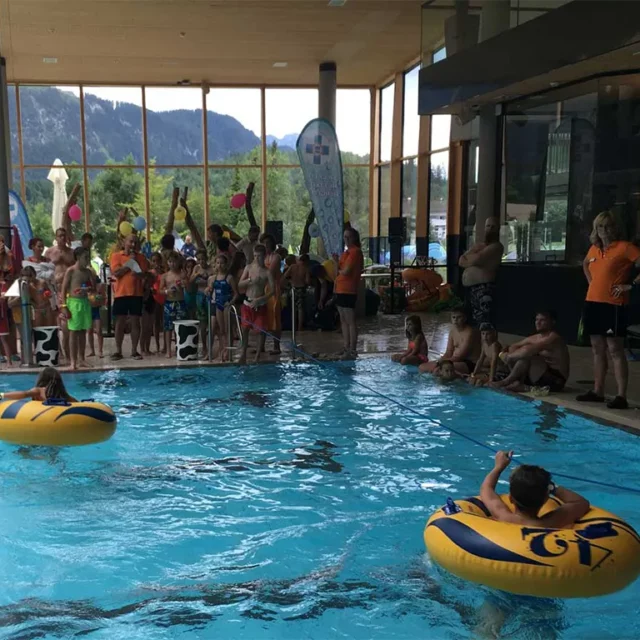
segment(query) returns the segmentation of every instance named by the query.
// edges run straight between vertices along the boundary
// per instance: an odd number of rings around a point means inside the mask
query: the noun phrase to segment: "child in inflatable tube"
[[[590,510],[590,503],[582,496],[564,487],[556,487],[551,480],[551,474],[543,468],[532,465],[522,465],[513,472],[510,478],[509,498],[515,509],[513,513],[496,493],[495,488],[502,472],[508,467],[512,459],[513,451],[500,451],[496,454],[494,468],[486,477],[481,486],[480,497],[495,520],[526,526],[560,528],[568,527],[584,516]],[[562,500],[562,505],[542,517],[537,515],[551,494]]]
[[[27,391],[15,391],[0,394],[0,400],[17,400],[30,398],[32,400],[44,402],[51,399],[65,400],[68,402],[78,402],[75,398],[69,395],[66,389],[60,373],[53,367],[45,367],[40,373],[36,381],[35,387]]]

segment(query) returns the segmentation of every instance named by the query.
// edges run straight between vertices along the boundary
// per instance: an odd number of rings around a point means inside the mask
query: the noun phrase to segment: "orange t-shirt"
[[[629,298],[627,293],[615,298],[612,290],[615,285],[629,284],[629,276],[634,265],[640,258],[640,249],[630,242],[624,241],[616,241],[611,244],[605,252],[593,244],[587,255],[589,273],[592,279],[588,289],[586,300],[592,302],[606,303],[616,305],[628,304]]]
[[[334,290],[336,294],[357,294],[360,279],[364,266],[364,261],[361,249],[357,247],[353,247],[344,251],[339,260],[339,272],[349,267],[350,271],[349,275],[337,275],[334,284]]]
[[[114,298],[134,296],[139,297],[143,296],[144,283],[143,278],[137,276],[130,270],[119,278],[116,278],[114,285]],[[140,253],[136,253],[132,255],[127,254],[123,251],[115,252],[111,255],[110,264],[111,272],[113,273],[123,266],[129,259],[134,259],[138,264],[143,272],[148,271],[148,260]]]

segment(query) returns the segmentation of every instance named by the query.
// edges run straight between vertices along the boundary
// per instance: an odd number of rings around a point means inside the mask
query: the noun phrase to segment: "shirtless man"
[[[62,286],[65,275],[68,269],[75,264],[74,253],[72,249],[68,246],[68,235],[65,228],[61,227],[56,230],[56,244],[45,251],[44,258],[53,263],[55,268],[54,275],[54,283],[57,296],[58,308],[61,309],[65,303],[62,293]],[[60,325],[63,336],[63,353],[66,358],[70,358],[69,332],[64,314],[60,314]]]
[[[486,220],[484,242],[476,243],[465,253],[459,258],[459,266],[463,268],[462,282],[467,292],[467,298],[472,320],[478,326],[482,323],[490,323],[495,325],[494,310],[495,284],[498,268],[501,262],[504,248],[499,239],[500,226],[497,218],[491,217]]]
[[[246,364],[249,332],[251,330],[258,333],[258,347],[256,352],[255,361],[257,363],[264,348],[267,326],[267,303],[276,287],[272,271],[265,266],[266,249],[264,245],[258,243],[254,248],[254,262],[246,267],[240,279],[239,289],[246,292],[246,299],[243,304],[241,313],[242,321],[242,353],[238,364]]]
[[[556,317],[553,311],[542,311],[537,313],[535,320],[535,325],[537,333],[512,345],[500,354],[501,359],[510,368],[510,373],[504,380],[495,382],[490,385],[496,388],[506,388],[512,391],[523,391],[528,386],[548,387],[551,392],[560,392],[564,387],[568,378],[570,366],[570,359],[568,349],[565,342],[555,329]]]
[[[480,339],[477,329],[468,324],[466,312],[462,310],[454,310],[451,314],[451,326],[446,351],[439,360],[425,363],[419,366],[419,372],[434,373],[443,361],[451,361],[459,374],[468,375],[474,371],[476,362],[481,352]]]
[[[305,320],[304,314],[306,299],[307,289],[310,283],[310,260],[308,254],[303,254],[296,259],[294,258],[294,263],[286,269],[283,275],[283,279],[289,282],[295,293],[295,312],[297,331],[303,331]]]
[[[187,319],[187,308],[185,300],[185,287],[188,281],[187,275],[183,269],[183,259],[177,252],[173,252],[168,255],[167,261],[169,270],[161,276],[159,289],[166,297],[164,304],[163,320],[164,324],[165,342],[167,349],[166,357],[171,359],[171,344],[172,336],[175,326],[175,322]]]

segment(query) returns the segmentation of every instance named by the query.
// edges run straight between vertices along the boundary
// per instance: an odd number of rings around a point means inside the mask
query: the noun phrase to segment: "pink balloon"
[[[74,204],[70,208],[68,213],[69,217],[72,221],[79,221],[82,217],[82,211],[78,205]]]
[[[242,208],[246,202],[246,195],[243,193],[236,193],[231,199],[231,207],[238,209]]]

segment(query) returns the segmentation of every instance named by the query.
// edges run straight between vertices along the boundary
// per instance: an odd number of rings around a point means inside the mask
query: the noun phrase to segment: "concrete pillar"
[[[335,128],[336,122],[336,62],[322,62],[319,67],[319,91],[318,96],[319,100],[318,107],[318,116],[329,121]]]
[[[4,236],[7,246],[10,246],[10,231],[9,188],[8,175],[9,177],[10,165],[7,161],[9,156],[7,151],[8,147],[10,153],[10,140],[7,135],[7,126],[9,115],[4,100],[0,100],[0,232]],[[6,94],[6,62],[4,58],[0,58],[0,81],[2,84],[2,92]]]
[[[489,39],[510,28],[510,0],[484,0],[482,4],[482,8],[480,20],[480,26],[479,41],[482,42]]]
[[[8,173],[8,184],[10,189],[13,189],[12,151],[11,150],[11,136],[9,110],[8,90],[6,74],[6,66],[3,62],[0,66],[0,99],[2,102],[2,107],[5,114],[4,125],[5,134],[7,142],[6,146],[6,150]]]
[[[495,114],[495,105],[488,105],[481,108],[479,114],[479,147],[478,170],[478,183],[476,217],[476,240],[481,240],[484,236],[484,225],[488,217],[499,215],[498,207],[496,182],[499,178],[496,171],[498,156],[498,121]],[[480,41],[486,40],[509,28],[510,24],[510,0],[483,0],[480,24]]]

